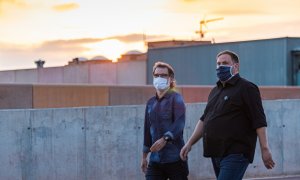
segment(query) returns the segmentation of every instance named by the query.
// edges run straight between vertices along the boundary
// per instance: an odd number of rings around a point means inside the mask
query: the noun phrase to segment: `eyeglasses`
[[[166,78],[170,76],[167,74],[153,74],[153,75],[156,79],[157,77]]]

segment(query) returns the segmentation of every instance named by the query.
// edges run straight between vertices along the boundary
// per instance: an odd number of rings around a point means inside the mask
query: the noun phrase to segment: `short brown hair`
[[[233,61],[235,63],[239,63],[239,59],[238,55],[234,52],[232,51],[226,50],[224,51],[220,51],[222,52],[218,53],[217,58],[222,55],[225,54],[229,55]]]
[[[153,71],[152,73],[154,76],[154,73],[157,67],[158,68],[166,68],[168,69],[168,73],[171,78],[170,87],[170,88],[174,88],[175,86],[175,75],[174,70],[171,65],[168,65],[170,64],[163,62],[159,61],[155,63],[153,67]]]

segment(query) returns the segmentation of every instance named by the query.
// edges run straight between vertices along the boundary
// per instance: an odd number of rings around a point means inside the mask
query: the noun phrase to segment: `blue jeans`
[[[249,162],[247,158],[245,158],[243,154],[231,154],[227,156],[220,158],[212,158],[212,161],[216,177],[217,177],[217,180],[242,180],[242,179],[247,168],[249,164]]]
[[[146,177],[146,180],[185,180],[189,179],[187,177],[189,173],[187,161],[185,161],[179,160],[179,161],[171,163],[161,163],[149,162],[147,170],[145,177]]]

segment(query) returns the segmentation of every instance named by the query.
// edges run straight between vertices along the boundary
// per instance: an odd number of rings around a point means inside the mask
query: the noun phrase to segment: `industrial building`
[[[37,68],[30,69],[10,70],[4,71],[0,71],[0,83],[27,84],[86,84],[109,85],[146,85],[146,75],[145,71],[146,67],[146,54],[141,52],[135,51],[129,51],[121,56],[118,60],[118,63],[112,61],[102,56],[97,56],[91,59],[79,58],[75,58],[71,61],[69,61],[67,65],[58,67],[44,67],[45,61],[35,61]]]
[[[259,85],[272,86],[300,86],[300,38],[283,37],[283,38],[245,41],[221,43],[209,44],[211,43],[197,44],[191,44],[179,46],[159,47],[153,47],[149,46],[147,56],[147,84],[152,84],[152,66],[157,61],[163,61],[169,63],[175,68],[177,84],[184,85],[213,85],[217,81],[215,73],[216,65],[216,56],[220,51],[229,50],[236,52],[239,56],[240,60],[240,72],[241,76]]]
[[[240,72],[241,76],[261,86],[300,86],[300,38],[283,37],[284,38],[218,43],[212,43],[209,41],[161,41],[148,43],[148,52],[144,53],[135,51],[129,52],[121,56],[116,64],[111,61],[106,59],[94,59],[88,60],[75,58],[65,66],[59,67],[43,67],[43,62],[36,61],[37,69],[26,69],[20,70],[0,71],[0,83],[23,83],[46,84],[86,84],[109,85],[147,85],[152,84],[152,67],[156,61],[163,61],[172,65],[176,72],[177,85],[214,85],[217,80],[215,73],[216,63],[216,56],[220,51],[229,50],[236,52],[240,58]]]

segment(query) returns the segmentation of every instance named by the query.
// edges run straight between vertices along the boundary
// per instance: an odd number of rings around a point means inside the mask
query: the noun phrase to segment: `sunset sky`
[[[199,34],[194,33],[199,29],[199,22],[205,18],[207,20],[221,17],[225,19],[208,23],[204,40],[213,40],[217,43],[222,42],[250,40],[284,37],[300,37],[300,0],[254,0],[250,1],[242,0],[105,0],[0,0],[0,70],[35,68],[34,60],[42,59],[46,61],[45,67],[60,66],[65,65],[75,57],[85,57],[89,59],[99,55],[115,60],[121,55],[131,50],[147,51],[142,38],[144,33],[147,41],[172,40],[200,40]]]

